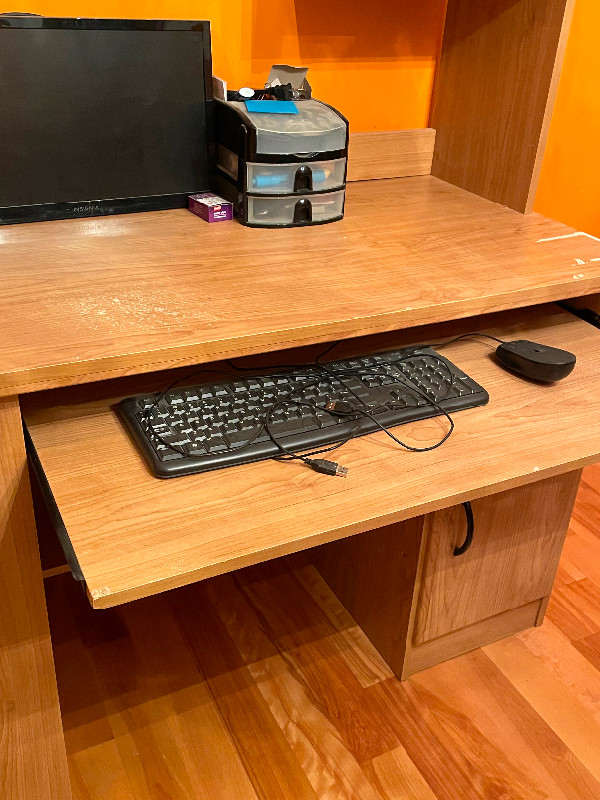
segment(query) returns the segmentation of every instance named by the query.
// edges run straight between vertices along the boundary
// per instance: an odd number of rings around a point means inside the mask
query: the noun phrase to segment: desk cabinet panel
[[[460,505],[324,545],[311,551],[311,560],[397,675],[402,678],[433,665],[541,623],[556,572],[581,474],[577,470],[472,501],[475,525],[472,545],[461,556],[453,556],[454,547],[463,543],[466,531],[465,515]]]
[[[69,800],[71,796],[68,771],[50,637],[27,470],[18,398],[0,398],[0,797],[4,800]]]
[[[452,550],[464,540],[466,524],[462,506],[457,506],[428,515],[425,524],[425,554],[418,596],[413,638],[413,644],[419,644],[544,597],[550,593],[568,525],[579,477],[578,472],[566,476],[559,476],[474,501],[472,505],[475,524],[473,543],[463,555],[454,556]]]

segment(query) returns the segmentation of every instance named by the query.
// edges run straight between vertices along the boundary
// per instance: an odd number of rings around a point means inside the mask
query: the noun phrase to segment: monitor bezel
[[[213,110],[213,95],[210,21],[206,20],[152,20],[130,19],[45,17],[32,15],[22,16],[0,15],[0,32],[11,30],[34,29],[77,30],[161,31],[202,32],[205,105],[207,139],[206,146],[207,171],[210,176],[215,160],[215,144]],[[83,198],[77,201],[45,203],[17,206],[0,206],[0,225],[44,221],[57,219],[83,218],[187,207],[189,193],[183,193],[113,198]],[[198,192],[210,190],[208,185],[194,190]]]

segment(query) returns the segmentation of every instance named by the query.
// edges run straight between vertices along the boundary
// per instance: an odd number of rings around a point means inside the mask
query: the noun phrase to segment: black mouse
[[[502,365],[512,371],[526,378],[542,382],[556,382],[568,376],[574,369],[576,362],[575,355],[567,351],[526,340],[516,340],[501,344],[496,350],[496,356]]]

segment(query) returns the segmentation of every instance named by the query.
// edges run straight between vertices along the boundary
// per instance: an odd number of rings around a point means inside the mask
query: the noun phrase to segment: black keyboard
[[[173,389],[164,394],[140,395],[120,401],[119,412],[153,473],[162,478],[181,476],[266,459],[283,454],[273,439],[292,452],[305,451],[393,426],[438,415],[443,411],[452,412],[486,404],[490,398],[486,391],[454,365],[431,348],[421,347],[386,352],[371,356],[313,365],[248,377],[233,376],[227,382],[196,385]],[[347,409],[344,417],[326,410],[327,404],[334,402]]]

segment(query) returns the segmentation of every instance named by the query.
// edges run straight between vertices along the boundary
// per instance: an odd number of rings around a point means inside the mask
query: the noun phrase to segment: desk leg
[[[71,794],[40,562],[38,550],[18,398],[0,398],[0,795],[7,800],[69,800]]]
[[[472,501],[476,529],[471,547],[462,555],[454,556],[454,548],[465,540],[465,519],[462,508],[458,506],[323,545],[309,552],[313,563],[397,675],[402,678],[440,662],[541,623],[554,580],[582,471],[574,471]]]

